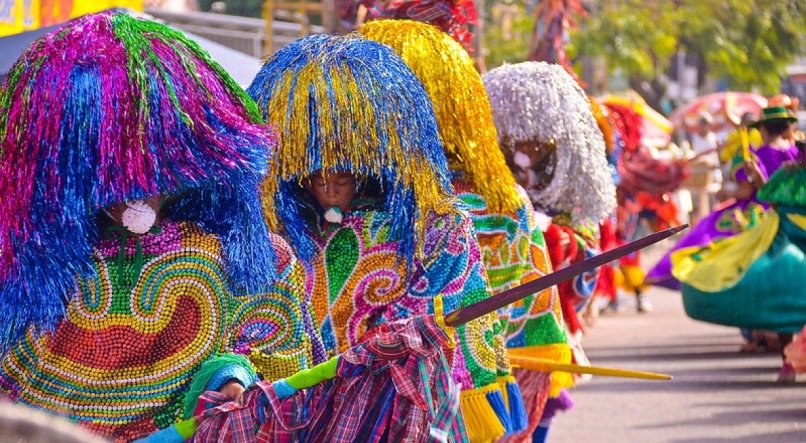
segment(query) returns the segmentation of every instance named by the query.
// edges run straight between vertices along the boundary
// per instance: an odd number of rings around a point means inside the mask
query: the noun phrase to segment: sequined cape
[[[516,185],[517,197],[520,204],[517,210],[510,213],[495,213],[490,211],[483,197],[475,191],[469,183],[455,174],[453,184],[459,197],[469,210],[481,251],[485,269],[494,295],[551,273],[552,267],[545,240],[538,226],[533,207],[525,191]],[[552,287],[506,307],[499,312],[501,327],[506,334],[508,353],[541,358],[562,363],[571,363],[571,351],[568,345],[557,286]],[[524,428],[510,437],[505,441],[516,441],[532,433],[539,423],[547,397],[559,395],[561,389],[572,386],[574,382],[571,374],[556,372],[550,375],[517,369],[512,376],[502,378],[516,380],[523,398],[525,418]],[[510,371],[508,361],[499,361],[499,372]]]
[[[408,264],[397,253],[397,243],[389,239],[389,228],[393,215],[369,206],[348,212],[340,225],[326,224],[318,233],[320,253],[308,264],[307,291],[312,294],[313,311],[327,349],[332,353],[343,352],[351,345],[360,342],[365,333],[380,324],[420,313],[433,313],[438,295],[445,313],[487,298],[489,293],[478,244],[475,239],[471,219],[465,215],[429,216],[422,258],[416,257]],[[494,313],[455,329],[457,346],[448,352],[452,365],[452,376],[462,387],[462,407],[464,419],[473,428],[473,420],[480,415],[489,417],[491,407],[498,413],[498,406],[507,414],[499,383],[496,362],[504,347],[504,338]],[[479,414],[470,411],[486,410]]]
[[[517,212],[506,214],[489,212],[482,197],[473,191],[470,185],[462,180],[454,180],[453,184],[462,201],[469,209],[482,253],[482,257],[492,292],[496,294],[552,273],[552,266],[543,234],[537,225],[533,208],[524,190],[517,185],[518,194],[521,204]],[[508,348],[527,348],[532,355],[553,360],[564,360],[568,350],[558,292],[556,286],[511,305],[500,313],[503,328],[507,332]]]
[[[125,260],[117,260],[121,244],[119,240],[101,240],[95,249],[93,261],[99,279],[79,282],[69,303],[67,315],[54,333],[35,340],[31,332],[3,358],[0,370],[0,393],[15,401],[66,416],[104,436],[126,441],[146,435],[173,423],[181,413],[183,397],[193,374],[205,360],[219,352],[234,352],[250,354],[263,376],[270,379],[289,375],[309,365],[311,351],[310,332],[303,329],[308,312],[301,303],[304,272],[285,241],[274,235],[271,240],[278,254],[276,264],[279,280],[263,293],[240,297],[232,297],[218,238],[203,231],[194,224],[164,222],[160,232],[142,236],[143,267],[134,279],[132,259],[136,248],[135,239],[128,239]]]

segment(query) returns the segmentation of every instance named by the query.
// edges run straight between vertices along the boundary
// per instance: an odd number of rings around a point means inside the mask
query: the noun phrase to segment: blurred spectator
[[[694,156],[691,160],[691,177],[689,185],[693,200],[693,207],[692,221],[694,222],[706,216],[710,211],[711,205],[715,202],[713,196],[721,187],[722,177],[717,138],[711,127],[714,119],[709,113],[702,113],[697,132],[691,135],[691,146]]]
[[[698,127],[698,132],[691,135],[691,147],[700,162],[708,164],[709,166],[718,167],[719,165],[718,145],[717,138],[711,127],[713,122],[713,117],[709,114],[705,113],[701,115]]]
[[[27,443],[102,443],[108,441],[94,435],[89,432],[66,420],[26,406],[4,402],[0,402],[0,442]]]

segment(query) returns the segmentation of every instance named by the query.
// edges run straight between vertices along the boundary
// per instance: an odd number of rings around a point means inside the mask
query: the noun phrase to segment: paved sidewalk
[[[655,309],[649,314],[636,314],[632,300],[624,300],[623,313],[602,315],[582,342],[593,364],[598,365],[670,373],[675,379],[668,382],[599,377],[571,391],[577,407],[555,419],[548,441],[552,443],[599,443],[620,442],[717,443],[725,442],[750,443],[806,442],[806,374],[798,384],[785,386],[775,383],[781,358],[775,353],[741,354],[737,351],[743,342],[738,330],[694,321],[685,315],[679,293],[654,288],[648,295]]]

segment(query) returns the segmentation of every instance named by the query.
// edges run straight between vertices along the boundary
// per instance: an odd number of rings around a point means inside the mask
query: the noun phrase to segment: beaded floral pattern
[[[471,186],[464,180],[456,179],[453,183],[458,194],[470,211],[492,293],[497,294],[549,274],[552,269],[545,241],[536,221],[534,213],[527,195],[521,187],[517,187],[521,205],[517,212],[508,214],[490,213],[483,198],[474,192]],[[503,327],[506,333],[509,347],[524,347],[566,343],[558,292],[555,286],[535,295],[530,296],[509,306],[500,313]]]
[[[330,352],[344,352],[352,345],[361,341],[365,332],[377,325],[425,312],[433,313],[432,299],[441,294],[446,312],[480,301],[488,296],[487,283],[481,266],[479,249],[474,239],[470,218],[463,216],[432,216],[427,224],[423,260],[415,259],[409,266],[397,253],[397,244],[388,237],[392,216],[385,212],[361,209],[346,214],[341,225],[321,231],[320,252],[309,265],[307,287],[312,294],[312,306],[326,346]],[[459,352],[454,361],[454,379],[462,384],[464,389],[487,385],[495,381],[494,319],[491,315],[458,328]]]
[[[219,240],[191,224],[163,223],[162,232],[141,237],[145,262],[139,275],[133,276],[132,260],[117,261],[119,241],[101,241],[93,259],[98,279],[79,281],[65,318],[53,334],[36,339],[31,333],[5,357],[0,370],[0,391],[17,401],[69,416],[100,433],[122,439],[136,438],[173,423],[181,407],[183,393],[196,369],[210,356],[223,350],[275,352],[290,359],[287,372],[308,364],[310,344],[303,330],[304,316],[300,301],[303,274],[285,242],[277,237],[271,238],[278,252],[277,269],[282,279],[266,292],[252,296],[232,297],[222,260]],[[130,239],[127,248],[129,258],[134,252],[134,239]]]

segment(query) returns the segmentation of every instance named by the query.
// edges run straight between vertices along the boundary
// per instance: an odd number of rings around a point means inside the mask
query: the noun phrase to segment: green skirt
[[[682,288],[683,300],[686,312],[693,319],[724,325],[789,333],[799,332],[806,323],[806,232],[782,216],[779,231],[768,251],[751,264],[747,271],[735,286],[716,292],[704,292],[684,284]]]

